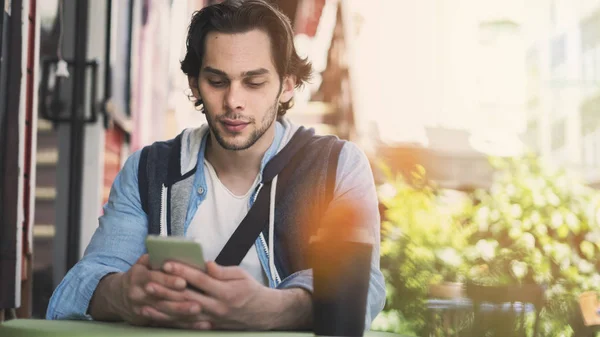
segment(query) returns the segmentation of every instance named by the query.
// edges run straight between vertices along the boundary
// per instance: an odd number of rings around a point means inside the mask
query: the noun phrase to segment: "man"
[[[349,202],[362,205],[358,223],[369,232],[376,244],[373,253],[366,322],[368,326],[385,304],[384,278],[379,270],[379,218],[373,177],[366,157],[354,144],[331,137],[317,137],[312,131],[292,124],[283,116],[291,106],[294,90],[310,77],[311,65],[296,54],[290,20],[264,0],[249,0],[241,2],[228,1],[207,7],[194,14],[187,37],[187,53],[180,66],[188,78],[196,104],[206,115],[208,124],[198,129],[186,130],[174,140],[157,143],[133,154],[115,180],[98,227],[82,259],[68,273],[51,297],[47,319],[69,319],[122,320],[137,325],[152,325],[199,329],[305,329],[311,327],[311,305],[312,275],[306,255],[309,239],[327,210]],[[156,234],[192,237],[202,244],[207,265],[205,272],[174,262],[167,262],[161,270],[150,270],[144,243],[147,234]],[[249,241],[252,246],[238,264],[222,263],[226,244],[240,223],[264,198],[266,215],[258,220],[265,229]]]

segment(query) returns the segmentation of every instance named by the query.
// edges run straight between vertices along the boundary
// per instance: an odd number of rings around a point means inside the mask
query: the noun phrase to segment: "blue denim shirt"
[[[81,260],[68,272],[51,297],[46,316],[47,319],[92,319],[87,310],[93,294],[100,280],[109,273],[118,272],[126,272],[146,251],[144,241],[148,233],[148,219],[142,208],[139,194],[137,173],[141,150],[130,156],[113,183],[108,201],[104,208],[104,213],[99,219],[99,224]],[[362,151],[352,143],[346,143],[340,154],[333,202],[351,199],[366,204],[371,212],[365,222],[377,243],[379,243],[379,215],[374,183],[368,160]],[[379,269],[379,244],[376,244],[373,254],[366,321],[367,328],[385,304],[385,287],[383,277]],[[282,289],[296,287],[312,291],[312,272],[307,270],[296,273],[279,282],[272,279],[265,249],[257,249],[262,266],[269,280],[269,287]],[[194,181],[194,187],[188,206],[185,223],[186,232],[199,206],[205,198],[207,189],[203,165],[197,165]],[[261,171],[295,130],[294,126],[287,122],[277,123],[274,140],[261,161]],[[207,137],[205,133],[200,144],[196,163],[203,163]],[[263,245],[260,236],[254,245],[259,248]]]

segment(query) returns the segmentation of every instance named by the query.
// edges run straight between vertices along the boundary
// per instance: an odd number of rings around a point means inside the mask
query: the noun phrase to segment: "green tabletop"
[[[89,321],[68,321],[25,319],[17,319],[8,321],[0,324],[0,337],[60,336],[65,337],[75,336],[92,337],[148,336],[146,337],[179,336],[238,336],[243,337],[268,336],[305,337],[314,335],[309,332],[242,332],[224,331],[197,331],[170,329],[136,327],[122,323],[113,323]],[[365,337],[389,337],[398,335],[390,333],[376,332],[370,331],[365,333]]]

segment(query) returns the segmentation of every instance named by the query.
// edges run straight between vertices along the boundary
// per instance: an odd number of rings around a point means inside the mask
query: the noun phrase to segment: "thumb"
[[[149,256],[148,254],[144,254],[136,261],[135,265],[136,264],[142,265],[149,268],[150,264],[149,260]]]
[[[211,261],[206,264],[206,268],[208,274],[214,278],[220,280],[228,280],[241,279],[246,277],[246,273],[241,267],[237,266],[223,266],[219,265],[215,262]]]

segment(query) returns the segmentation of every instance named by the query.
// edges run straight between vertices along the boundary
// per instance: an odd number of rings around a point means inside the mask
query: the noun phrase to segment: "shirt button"
[[[204,192],[204,188],[203,187],[199,187],[197,191],[199,194],[203,194]]]

